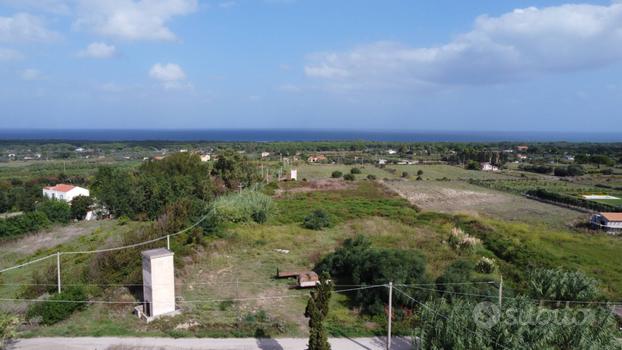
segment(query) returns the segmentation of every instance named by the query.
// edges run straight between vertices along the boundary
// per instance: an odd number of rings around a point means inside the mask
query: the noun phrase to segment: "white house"
[[[175,298],[174,253],[164,248],[142,251],[142,263],[144,304],[142,310],[142,314],[139,312],[139,316],[145,317],[148,322],[160,316],[167,315],[172,315],[176,313]],[[137,311],[141,311],[139,307]]]
[[[67,202],[71,202],[75,197],[81,196],[90,197],[90,192],[86,189],[81,187],[65,184],[58,184],[54,186],[50,186],[43,188],[42,192],[44,197],[51,199],[60,200]]]
[[[496,166],[495,166],[488,162],[483,162],[481,163],[480,164],[480,169],[483,171],[497,171],[500,169]]]
[[[605,230],[609,233],[618,233],[622,232],[622,213],[616,212],[603,212],[592,215],[590,222],[593,227],[600,228]]]
[[[390,155],[393,155],[397,153],[397,151],[392,149],[390,149],[386,152]]]
[[[261,158],[265,158],[270,156],[270,152],[262,152],[261,154]]]
[[[208,154],[204,154],[200,156],[201,161],[203,162],[207,162],[211,160],[211,156]]]
[[[291,169],[290,172],[289,180],[296,181],[298,180],[297,171],[297,169]]]

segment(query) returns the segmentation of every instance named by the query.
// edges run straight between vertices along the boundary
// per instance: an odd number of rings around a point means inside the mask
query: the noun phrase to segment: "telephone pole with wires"
[[[387,335],[386,350],[390,350],[391,346],[392,320],[392,302],[393,286],[393,282],[389,282],[388,289],[389,287],[389,291],[388,312],[388,320]]]

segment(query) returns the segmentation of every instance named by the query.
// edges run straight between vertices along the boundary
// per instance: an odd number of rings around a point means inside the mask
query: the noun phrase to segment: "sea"
[[[598,143],[613,142],[622,142],[622,133],[543,132],[511,131],[436,131],[414,130],[409,131],[399,130],[349,130],[307,129],[151,129],[0,129],[0,141],[101,141],[105,142],[120,141],[162,141],[195,142],[200,141],[243,142],[310,141],[355,141],[408,142],[559,142],[594,142]]]

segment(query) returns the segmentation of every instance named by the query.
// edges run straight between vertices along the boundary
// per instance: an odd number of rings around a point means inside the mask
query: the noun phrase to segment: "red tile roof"
[[[607,219],[609,221],[622,221],[622,213],[620,212],[604,212],[600,214]]]
[[[56,184],[58,185],[45,187],[46,190],[50,190],[54,191],[61,192],[65,193],[70,191],[76,187],[72,185],[62,184]]]

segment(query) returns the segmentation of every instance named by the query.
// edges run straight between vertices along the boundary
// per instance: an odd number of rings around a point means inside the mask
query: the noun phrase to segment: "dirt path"
[[[253,350],[301,350],[306,348],[307,338],[258,339],[254,338],[232,338],[228,339],[192,338],[185,339],[161,338],[114,338],[110,337],[94,338],[84,337],[86,338],[43,338],[21,339],[14,342],[7,347],[8,350],[134,350]],[[378,350],[385,349],[385,338],[373,337],[375,338],[333,338],[329,340],[333,349],[340,350]],[[393,337],[391,350],[412,350],[410,339],[399,337]]]
[[[69,241],[79,236],[89,234],[100,227],[106,227],[111,225],[112,221],[84,221],[64,226],[55,226],[49,229],[0,244],[3,253],[30,254],[38,250],[52,247]]]

